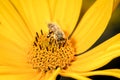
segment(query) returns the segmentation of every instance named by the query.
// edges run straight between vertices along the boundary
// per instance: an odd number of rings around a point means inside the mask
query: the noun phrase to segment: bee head
[[[54,32],[58,29],[56,29],[56,25],[52,23],[50,23],[49,22],[48,27],[50,31],[50,32]]]

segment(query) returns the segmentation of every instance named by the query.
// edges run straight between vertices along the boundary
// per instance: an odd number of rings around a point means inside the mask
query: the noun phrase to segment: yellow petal
[[[16,38],[17,36],[14,36],[14,35],[10,34],[11,32],[9,32],[9,34],[7,33],[7,30],[6,33],[4,33],[5,30],[4,31],[3,30],[4,28],[3,28],[1,32],[3,31],[4,34],[5,34],[3,37],[0,33],[0,52],[1,54],[0,54],[0,63],[1,65],[8,65],[8,64],[11,64],[11,65],[19,65],[19,66],[24,66],[24,63],[26,65],[27,60],[26,60],[26,51],[27,49],[24,48],[27,46],[26,43],[21,39],[20,41],[19,39]],[[6,33],[8,34],[9,36],[6,35]],[[13,34],[15,34],[14,32]],[[5,38],[8,37],[8,38]],[[7,36],[5,37],[5,36]],[[9,31],[9,30],[8,30]],[[10,34],[10,35],[9,34]]]
[[[112,14],[113,0],[97,0],[90,9],[86,12],[78,26],[75,31],[71,38],[74,39],[75,43],[74,44],[76,45],[74,45],[76,49],[77,54],[78,53],[81,53],[85,51],[93,45],[96,41],[101,36],[107,25],[109,20],[110,20],[111,14]]]
[[[120,56],[120,34],[119,34],[115,36],[101,44],[93,49],[87,52],[82,55],[77,56],[76,58],[77,58],[68,69],[69,71],[82,72],[93,70],[101,67],[105,65],[113,59],[119,56]]]
[[[48,1],[46,0],[11,0],[11,3],[14,4],[15,8],[17,8],[17,10],[22,17],[26,24],[29,28],[33,35],[34,35],[36,31],[39,32],[40,30],[41,29],[45,31],[47,31],[47,23],[50,22],[50,17],[48,5]]]
[[[30,65],[27,64],[26,56],[21,55],[17,53],[16,54],[16,50],[14,54],[14,52],[9,50],[10,51],[3,51],[2,49],[0,56],[0,66],[14,66],[26,68],[27,66],[27,68],[31,68]]]
[[[15,45],[17,44],[13,42],[2,37],[0,40],[0,54],[1,52],[0,57],[0,64],[2,64],[3,62],[3,64],[7,63],[11,64],[9,63],[13,64],[12,63],[16,64],[20,64],[21,65],[20,61],[21,62],[25,62],[24,59],[25,61],[25,57],[26,55],[24,49],[20,47],[17,45]]]
[[[65,73],[60,73],[60,75],[73,78],[79,80],[93,80],[84,76],[82,76],[79,74],[72,72],[63,72]]]
[[[113,76],[114,77],[120,78],[120,69],[110,69],[106,70],[102,70],[89,72],[81,73],[80,75],[84,76],[88,76],[101,75]]]
[[[82,0],[51,0],[53,1],[49,0],[49,5],[51,17],[52,19],[51,20],[59,25],[60,25],[60,26],[62,29],[63,30],[68,34],[70,34],[74,28],[76,24],[79,17],[82,3]]]
[[[29,73],[28,73],[26,74],[9,74],[7,75],[3,74],[1,75],[0,73],[0,80],[32,80],[30,79],[35,78],[33,77],[37,74]]]
[[[59,72],[60,72],[60,68],[56,69],[58,70],[51,71],[45,72],[47,73],[41,72],[32,79],[33,80],[56,80],[56,78]]]
[[[56,80],[56,78],[60,71],[60,68],[57,68],[57,70],[55,70],[51,76],[47,76],[47,78],[49,77],[51,78],[45,80]]]
[[[4,75],[2,74],[6,75],[11,74],[18,74],[31,73],[35,73],[35,70],[31,69],[33,68],[29,68],[25,67],[27,68],[19,67],[18,67],[14,65],[13,66],[6,64],[6,66],[0,66],[0,75]]]
[[[24,40],[18,35],[17,35],[15,31],[11,30],[13,29],[11,28],[8,29],[3,26],[1,27],[0,28],[0,46],[4,46],[3,45],[9,48],[13,48],[9,46],[12,45],[16,45],[14,46],[21,49],[25,49],[25,47],[30,43]]]
[[[21,40],[27,41],[32,39],[31,38],[31,37],[29,29],[27,28],[24,22],[21,18],[19,14],[13,6],[8,0],[3,0],[5,1],[1,0],[0,1],[0,34],[1,34],[11,39],[13,39],[10,37],[18,38]]]
[[[45,78],[45,74],[43,72],[39,72],[34,76],[35,77],[29,80],[44,80]],[[46,74],[47,74],[47,73],[46,72]]]
[[[45,73],[40,72],[37,76],[34,76],[36,77],[31,80],[56,80],[56,78],[59,72],[60,72],[60,68],[58,68],[58,69],[53,71],[49,71]]]
[[[14,66],[25,67],[29,67],[29,65],[27,63],[27,51],[23,48],[26,48],[22,46],[22,47],[17,45],[17,44],[12,41],[8,40],[1,36],[0,43],[0,54],[1,52],[0,57],[0,65],[3,66]],[[20,44],[23,45],[25,44]]]

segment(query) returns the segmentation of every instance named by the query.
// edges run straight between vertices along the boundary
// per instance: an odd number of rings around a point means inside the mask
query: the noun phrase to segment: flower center
[[[74,50],[71,45],[70,40],[67,40],[69,39],[62,37],[64,36],[60,37],[58,35],[60,34],[56,34],[50,30],[49,29],[49,33],[47,34],[43,33],[42,29],[40,34],[36,32],[36,35],[35,40],[32,45],[28,53],[28,63],[32,64],[33,69],[39,69],[37,70],[46,72],[50,70],[53,70],[59,67],[62,69],[64,69],[68,67],[75,58],[74,56],[75,54]],[[60,32],[61,34],[61,31]]]

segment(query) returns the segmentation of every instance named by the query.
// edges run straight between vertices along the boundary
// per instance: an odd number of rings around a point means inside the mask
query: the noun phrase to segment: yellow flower
[[[109,62],[113,59],[119,56],[120,56],[120,34],[117,35],[108,40],[96,47],[91,50],[87,51],[98,39],[101,35],[105,29],[111,16],[112,12],[113,4],[113,0],[97,0],[85,14],[82,19],[78,24],[77,27],[75,27],[77,23],[80,13],[81,6],[82,4],[82,0],[68,0],[70,1],[64,0],[0,0],[0,80],[54,80],[58,74],[69,77],[82,80],[91,80],[87,77],[89,76],[96,75],[108,75],[120,78],[120,70],[118,69],[112,69],[96,71],[92,71],[103,66]],[[47,24],[50,23],[58,25],[59,25],[62,31],[60,31],[60,32],[64,31],[65,35],[65,40],[57,40],[59,39],[57,34],[52,32],[52,37],[47,38],[46,34],[50,34],[50,31],[48,29]],[[47,60],[47,64],[41,61],[35,62],[37,60],[36,57],[41,60]],[[49,41],[52,45],[51,48],[48,43]],[[41,45],[40,49],[38,51],[38,45]],[[48,51],[52,48],[57,50]],[[44,30],[42,31],[40,35],[40,30]],[[48,68],[49,67],[50,68],[46,69],[46,64]],[[54,63],[58,62],[58,64],[57,65]],[[48,40],[50,39],[54,40],[52,41]],[[61,54],[63,58],[61,58],[60,54]],[[66,38],[68,36],[69,40]],[[52,51],[54,52],[52,56]],[[54,57],[53,55],[58,55]],[[52,60],[56,60],[57,61],[52,61]],[[38,55],[39,53],[40,57]],[[51,64],[48,63],[51,62]],[[30,45],[33,44],[35,45]],[[62,43],[62,48],[61,46]],[[49,56],[47,55],[50,54]],[[40,64],[42,65],[37,65]],[[66,65],[61,65],[64,64]]]

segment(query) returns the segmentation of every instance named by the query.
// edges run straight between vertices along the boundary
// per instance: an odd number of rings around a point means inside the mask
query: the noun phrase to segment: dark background
[[[91,48],[92,48],[98,45],[104,41],[119,33],[120,33],[120,3],[118,6],[114,11],[111,18],[109,23],[105,31],[99,39]],[[111,62],[104,66],[96,70],[110,69],[113,68],[119,68],[120,70],[120,57],[113,59]],[[89,7],[93,4],[95,0],[83,0],[83,6],[81,12],[81,14],[80,19],[87,10],[88,8],[89,10]],[[114,77],[108,76],[91,76],[90,78],[94,80],[119,80],[119,79]],[[58,76],[57,79],[60,80],[73,80],[75,79],[64,77]]]

